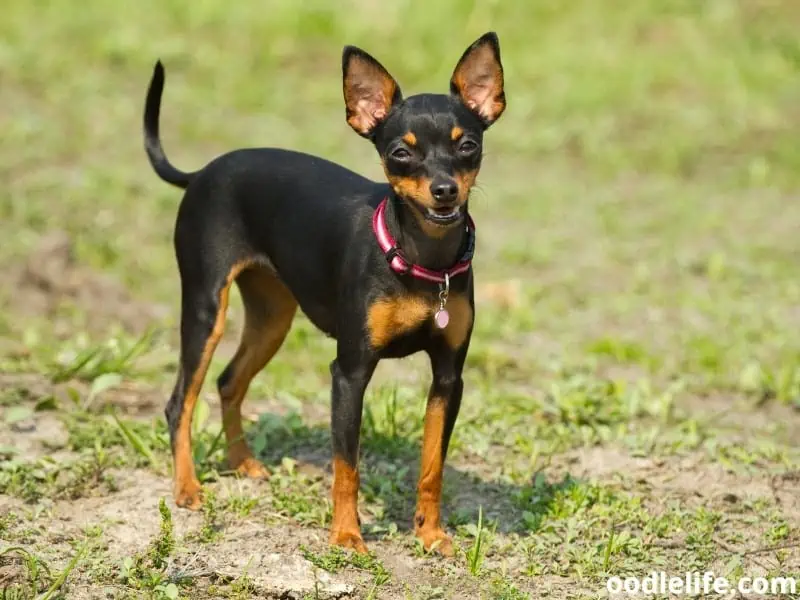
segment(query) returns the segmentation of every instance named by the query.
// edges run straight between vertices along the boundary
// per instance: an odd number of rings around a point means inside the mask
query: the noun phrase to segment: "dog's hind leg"
[[[210,288],[182,277],[181,344],[180,366],[176,384],[165,411],[169,428],[173,459],[174,498],[177,506],[198,510],[202,503],[201,488],[195,472],[192,451],[191,428],[194,409],[216,346],[223,335],[230,287],[232,283],[249,262],[241,262],[233,265],[225,276]]]
[[[230,467],[245,476],[259,478],[269,476],[266,468],[254,457],[244,438],[241,414],[241,405],[253,377],[260,372],[280,348],[290,328],[297,309],[297,302],[286,286],[266,267],[254,266],[241,272],[236,281],[245,307],[245,323],[239,347],[233,358],[219,377],[217,383],[221,399],[222,415]]]

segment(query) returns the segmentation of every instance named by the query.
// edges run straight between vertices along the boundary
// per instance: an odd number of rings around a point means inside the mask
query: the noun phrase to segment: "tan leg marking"
[[[334,479],[332,488],[333,510],[333,516],[329,540],[330,544],[356,550],[357,552],[366,553],[367,548],[361,536],[357,510],[357,503],[359,487],[359,475],[357,469],[353,469],[345,460],[339,457],[334,457],[333,464]]]
[[[230,378],[220,391],[223,422],[228,450],[229,466],[245,477],[264,478],[269,476],[268,470],[253,455],[245,440],[242,424],[241,406],[253,377],[259,373],[278,351],[290,329],[297,307],[297,303],[290,291],[275,275],[263,268],[251,268],[241,273],[236,280],[240,290],[245,308],[245,323],[239,347],[230,364]]]
[[[444,462],[442,452],[445,418],[446,400],[432,395],[428,401],[425,417],[420,474],[418,485],[418,498],[415,516],[415,534],[423,543],[424,549],[429,550],[438,542],[435,550],[446,556],[452,556],[453,552],[452,539],[444,532],[440,522],[440,510]]]
[[[251,263],[246,261],[234,265],[229,273],[223,286],[219,293],[219,305],[212,331],[205,344],[200,361],[186,389],[181,415],[178,424],[173,456],[174,473],[173,478],[173,492],[176,505],[193,510],[199,509],[202,504],[201,486],[196,476],[192,454],[191,426],[194,408],[205,378],[214,351],[224,332],[230,287],[235,278]]]

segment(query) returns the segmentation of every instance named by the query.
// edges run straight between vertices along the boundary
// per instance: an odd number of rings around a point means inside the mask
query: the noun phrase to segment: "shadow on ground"
[[[568,475],[559,481],[548,483],[542,473],[537,473],[529,483],[517,484],[496,480],[486,480],[465,468],[445,464],[443,514],[450,527],[477,522],[480,509],[496,531],[504,533],[535,531],[556,496],[581,483]],[[362,434],[360,471],[361,475],[360,500],[370,508],[378,507],[370,524],[383,531],[393,523],[402,529],[412,529],[416,498],[416,484],[419,470],[420,442],[412,437],[376,432],[366,416]],[[247,434],[256,455],[272,470],[279,469],[287,458],[320,473],[331,474],[330,429],[324,424],[307,424],[298,413],[279,415],[265,412]]]

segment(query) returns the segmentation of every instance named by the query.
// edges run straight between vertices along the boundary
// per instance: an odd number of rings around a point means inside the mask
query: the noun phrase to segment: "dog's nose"
[[[452,180],[434,180],[431,185],[430,189],[433,197],[437,202],[445,204],[454,202],[458,193],[458,186],[456,182]]]

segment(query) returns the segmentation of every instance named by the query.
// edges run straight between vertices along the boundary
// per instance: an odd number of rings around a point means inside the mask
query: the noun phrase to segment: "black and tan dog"
[[[467,212],[469,194],[481,164],[483,133],[506,108],[498,36],[488,32],[466,50],[453,72],[449,94],[422,94],[403,99],[399,86],[380,63],[359,48],[345,47],[342,60],[347,123],[360,135],[372,141],[383,163],[388,183],[377,183],[319,157],[280,149],[241,149],[220,156],[195,173],[184,173],[169,164],[159,141],[159,110],[164,81],[163,67],[158,62],[148,91],[144,119],[145,145],[151,164],[161,179],[186,190],[178,212],[174,241],[182,287],[180,371],[166,410],[174,462],[174,497],[178,506],[197,509],[203,500],[193,465],[190,424],[211,357],[222,335],[231,284],[238,285],[245,309],[245,326],[237,352],[218,380],[230,466],[247,477],[268,477],[268,471],[253,456],[243,437],[240,407],[251,380],[277,352],[289,330],[298,306],[319,329],[337,340],[337,355],[330,368],[332,376],[333,514],[330,543],[365,551],[357,512],[359,440],[364,391],[379,360],[425,351],[431,359],[433,377],[425,417],[415,530],[427,550],[435,546],[442,554],[452,554],[452,544],[441,525],[440,506],[444,460],[462,397],[462,372],[474,321],[471,259],[474,246],[474,226]]]

